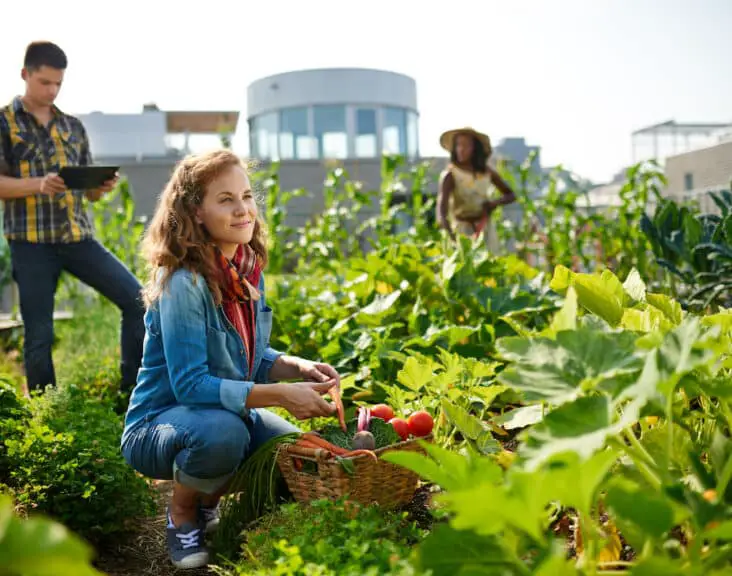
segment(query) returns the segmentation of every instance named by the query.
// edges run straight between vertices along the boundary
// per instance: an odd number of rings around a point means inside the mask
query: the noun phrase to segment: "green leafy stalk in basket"
[[[354,418],[347,423],[347,431],[343,432],[340,427],[334,424],[329,424],[323,427],[320,433],[323,438],[329,442],[342,448],[351,450],[354,448],[352,443],[354,436],[358,430],[358,419]],[[368,430],[374,437],[376,450],[394,444],[400,442],[400,438],[392,425],[379,418],[372,418],[369,422]]]

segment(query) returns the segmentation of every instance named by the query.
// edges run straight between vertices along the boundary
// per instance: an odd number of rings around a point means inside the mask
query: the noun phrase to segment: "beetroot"
[[[352,446],[354,450],[374,450],[376,446],[375,439],[371,432],[367,431],[360,431],[355,434],[352,442]]]

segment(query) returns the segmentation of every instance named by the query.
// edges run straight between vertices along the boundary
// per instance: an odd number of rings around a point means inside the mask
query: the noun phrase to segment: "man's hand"
[[[114,189],[119,180],[119,174],[115,174],[115,177],[107,181],[100,187],[96,189],[87,191],[86,195],[89,200],[93,202],[97,201],[105,194],[109,192]]]
[[[49,173],[40,180],[40,193],[52,197],[57,194],[64,192],[67,188],[62,178],[57,173]]]

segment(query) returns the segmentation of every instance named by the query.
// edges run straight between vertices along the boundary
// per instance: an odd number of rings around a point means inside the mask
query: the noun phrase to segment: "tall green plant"
[[[145,278],[145,267],[140,248],[141,243],[145,228],[147,216],[136,216],[134,194],[127,178],[123,177],[114,189],[92,205],[94,224],[98,239],[139,278]]]

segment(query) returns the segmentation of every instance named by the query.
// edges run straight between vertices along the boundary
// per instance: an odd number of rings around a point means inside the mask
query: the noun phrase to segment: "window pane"
[[[372,109],[357,109],[356,114],[357,134],[361,135],[364,134],[376,134],[376,110]]]
[[[363,158],[372,158],[378,156],[377,145],[376,114],[376,109],[356,109],[356,126],[355,149],[356,157]]]
[[[418,133],[418,118],[416,113],[412,112],[407,112],[407,153],[410,158],[415,158],[419,156]]]
[[[277,134],[277,130],[278,118],[276,113],[270,113],[254,118],[252,123],[253,127],[252,148],[253,152],[252,156],[264,159],[278,159]]]
[[[348,150],[347,141],[345,107],[341,106],[314,106],[314,132],[317,140],[319,156],[325,158],[335,158],[342,159],[347,157]]]
[[[406,143],[406,113],[404,109],[388,108],[384,108],[383,147],[386,154],[406,154],[407,150]]]
[[[279,151],[281,159],[309,159],[315,157],[315,150],[314,139],[308,135],[308,113],[307,108],[293,108],[280,111]]]
[[[378,155],[377,146],[377,136],[375,135],[365,134],[367,135],[357,135],[355,141],[355,151],[356,157],[363,158],[373,158]]]

